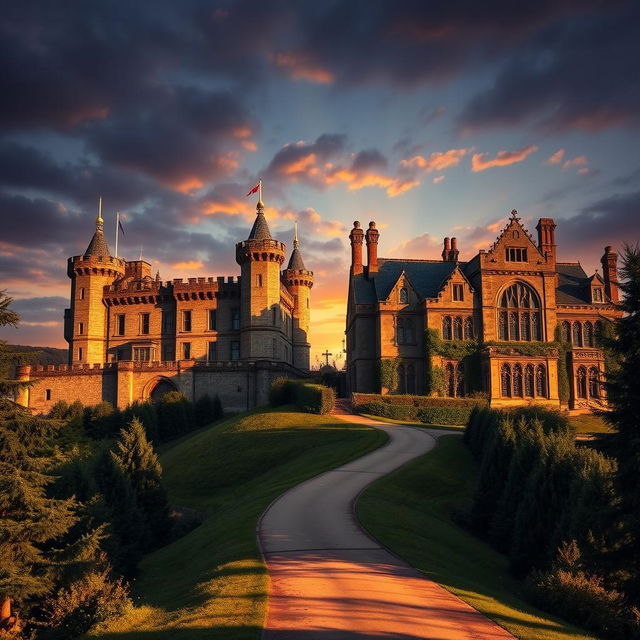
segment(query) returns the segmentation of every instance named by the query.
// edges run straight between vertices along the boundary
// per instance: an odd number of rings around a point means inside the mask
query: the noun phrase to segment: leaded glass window
[[[445,316],[443,319],[443,326],[442,331],[443,335],[443,339],[448,340],[452,340],[452,320],[450,316]]]
[[[534,393],[534,369],[533,365],[529,364],[525,366],[524,377],[524,395],[528,397],[533,397]]]
[[[513,395],[517,397],[522,397],[523,393],[523,377],[522,368],[520,364],[515,364],[513,368]]]
[[[577,389],[578,397],[583,398],[587,398],[587,373],[585,367],[582,366],[577,369]]]
[[[472,340],[474,337],[473,320],[470,316],[464,319],[464,340]]]
[[[507,288],[501,296],[498,314],[498,335],[501,340],[521,341],[542,340],[540,303],[538,297],[533,288],[526,284],[518,282]]]
[[[501,393],[503,397],[511,397],[511,369],[509,364],[503,364],[501,371]]]
[[[454,319],[454,340],[462,340],[463,336],[463,325],[461,316]]]
[[[547,380],[546,369],[545,365],[539,364],[536,369],[536,395],[540,397],[547,397]]]

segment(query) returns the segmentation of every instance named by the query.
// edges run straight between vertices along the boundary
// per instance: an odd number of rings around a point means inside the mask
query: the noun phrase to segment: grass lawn
[[[263,410],[235,417],[185,438],[161,453],[165,481],[172,504],[196,508],[207,514],[203,524],[176,542],[144,558],[139,577],[133,588],[135,607],[126,615],[87,637],[114,640],[209,640],[218,638],[227,640],[258,639],[266,612],[268,577],[256,543],[256,521],[271,502],[289,488],[321,472],[340,465],[384,444],[388,436],[380,431],[347,423],[330,416],[319,416],[284,410],[279,411]]]
[[[603,434],[612,433],[613,431],[601,417],[591,413],[585,414],[571,416],[569,419],[570,423],[576,430],[576,434]]]
[[[378,480],[364,492],[357,504],[357,514],[364,527],[376,538],[406,561],[477,609],[495,620],[518,638],[529,640],[585,640],[592,637],[571,625],[538,610],[522,598],[520,584],[509,575],[506,558],[478,539],[453,523],[449,517],[452,507],[469,504],[475,476],[474,463],[458,434],[441,436],[434,450],[393,473]]]

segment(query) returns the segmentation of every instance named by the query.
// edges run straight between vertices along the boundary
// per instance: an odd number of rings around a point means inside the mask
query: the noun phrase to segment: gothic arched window
[[[563,321],[561,327],[561,335],[562,341],[569,343],[571,342],[571,324],[567,321]]]
[[[402,287],[399,292],[399,302],[402,303],[408,303],[408,291],[406,287]]]
[[[415,394],[416,390],[415,368],[412,364],[407,367],[407,394]]]
[[[455,369],[453,363],[447,363],[445,368],[445,372],[446,392],[449,397],[455,397]]]
[[[587,398],[587,373],[585,367],[580,366],[577,371],[577,393],[578,397],[583,398]]]
[[[541,340],[541,319],[539,299],[533,288],[524,283],[517,282],[506,289],[501,296],[498,313],[498,335],[501,340],[524,341]]]
[[[503,364],[501,370],[501,395],[504,397],[511,397],[511,369],[509,364]]]
[[[585,346],[590,347],[595,346],[594,339],[594,334],[593,325],[590,321],[586,321],[584,325],[584,342]]]
[[[453,327],[454,340],[462,340],[463,336],[463,323],[461,317],[455,317]]]
[[[452,320],[450,316],[445,316],[443,319],[442,331],[443,335],[443,339],[448,340],[452,340]]]
[[[471,317],[467,317],[464,321],[464,340],[472,340],[474,337],[473,319]]]
[[[523,397],[523,375],[522,368],[520,364],[515,364],[513,368],[513,395],[517,397]]]
[[[595,322],[594,329],[594,335],[595,339],[594,342],[596,346],[599,346],[600,342],[600,338],[602,335],[603,327],[602,322],[599,320]]]
[[[581,322],[573,322],[573,337],[572,341],[574,346],[579,346],[579,347],[583,346],[582,327]]]
[[[539,364],[536,369],[536,395],[540,397],[547,397],[547,378],[546,369],[545,365]]]
[[[456,369],[456,397],[464,397],[464,363],[459,363]]]
[[[589,370],[589,395],[592,397],[597,398],[600,396],[599,381],[599,370],[595,367],[591,367]]]
[[[524,377],[524,395],[528,397],[534,397],[534,369],[533,365],[529,364],[525,366]]]

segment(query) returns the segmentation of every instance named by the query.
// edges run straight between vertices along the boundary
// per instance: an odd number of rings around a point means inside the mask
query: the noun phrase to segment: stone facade
[[[85,254],[69,258],[67,272],[71,280],[71,305],[65,312],[65,338],[69,344],[69,364],[61,367],[20,367],[19,378],[36,382],[18,401],[39,413],[47,412],[58,400],[94,404],[106,400],[123,409],[134,401],[152,398],[167,390],[180,390],[193,401],[204,394],[219,395],[225,410],[238,411],[267,403],[270,382],[277,376],[305,376],[309,369],[310,290],[313,285],[313,273],[305,268],[298,245],[297,231],[288,267],[282,271],[286,250],[284,243],[271,238],[262,203],[258,202],[256,220],[247,240],[237,243],[235,256],[241,270],[240,276],[179,279],[163,282],[158,273],[152,277],[151,264],[143,260],[128,261],[111,256],[104,236],[102,218],[97,219],[95,233]]]
[[[493,407],[535,402],[559,407],[559,366],[567,368],[570,390],[569,408],[582,409],[605,402],[603,385],[604,355],[595,345],[602,324],[618,318],[617,256],[608,246],[602,259],[603,273],[588,277],[579,263],[565,263],[556,261],[555,224],[551,218],[539,219],[537,244],[514,212],[492,247],[482,250],[467,262],[460,262],[456,238],[445,238],[441,260],[384,259],[377,256],[379,234],[372,221],[365,235],[357,221],[350,235],[352,252],[347,313],[347,376],[350,391],[375,392],[380,359],[398,359],[399,392],[426,394],[426,329],[434,329],[445,342],[481,341],[478,389],[488,394]],[[442,367],[447,395],[462,396],[472,391],[466,362],[430,354],[432,367]],[[543,345],[555,341],[557,330],[570,345],[569,365],[559,362],[559,352],[553,345]],[[362,263],[363,240],[367,249],[367,266]]]

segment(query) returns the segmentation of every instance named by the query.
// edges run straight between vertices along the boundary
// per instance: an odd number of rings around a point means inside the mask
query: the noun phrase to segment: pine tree
[[[15,380],[13,374],[13,366],[17,361],[18,356],[11,353],[7,347],[7,341],[0,340],[0,397],[5,396],[12,398],[20,388],[29,384]],[[18,314],[9,307],[14,300],[6,294],[6,290],[0,290],[0,326],[17,326],[19,319]]]
[[[145,544],[146,548],[150,548],[165,539],[169,528],[168,512],[169,508],[167,496],[161,481],[162,469],[152,445],[148,442],[142,422],[137,417],[132,419],[129,426],[121,430],[116,446],[116,451],[112,453],[113,461],[129,478],[138,506],[142,512],[146,527]]]

